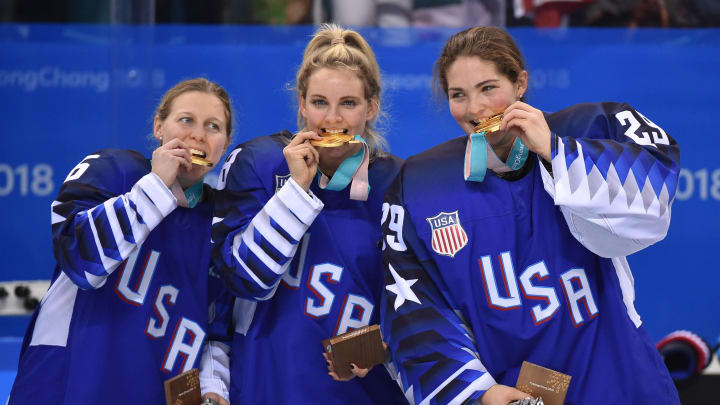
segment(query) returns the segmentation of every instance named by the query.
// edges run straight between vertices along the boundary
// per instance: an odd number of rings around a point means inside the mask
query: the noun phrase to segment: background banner
[[[10,24],[0,26],[0,281],[49,279],[54,266],[50,228],[50,205],[68,172],[88,154],[105,147],[135,148],[149,156],[156,144],[150,137],[153,110],[163,92],[180,80],[200,76],[219,82],[231,93],[237,112],[234,143],[286,129],[296,130],[296,99],[291,87],[305,45],[314,29],[307,27],[45,25]],[[557,30],[509,29],[527,58],[530,83],[527,102],[548,113],[579,102],[620,101],[629,103],[680,142],[683,168],[667,239],[629,258],[635,277],[637,308],[654,340],[679,327],[693,330],[713,343],[720,332],[720,256],[715,254],[720,242],[720,139],[717,128],[720,84],[720,30],[661,29],[565,29]],[[446,100],[431,93],[432,66],[446,39],[456,30],[440,29],[387,29],[359,28],[373,46],[383,73],[383,106],[388,114],[383,126],[393,152],[404,158],[463,133],[448,113]]]

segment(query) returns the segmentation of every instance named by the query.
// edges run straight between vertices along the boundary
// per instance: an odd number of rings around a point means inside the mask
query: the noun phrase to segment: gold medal
[[[502,122],[503,115],[504,114],[500,113],[483,120],[476,126],[475,125],[474,131],[477,133],[481,132],[485,132],[486,135],[493,132],[498,131]]]
[[[201,151],[194,149],[190,149],[191,156],[191,160],[192,164],[194,164],[207,167],[213,167],[213,163],[205,159],[205,153]]]
[[[320,130],[320,134],[323,139],[319,140],[310,140],[311,145],[318,147],[338,147],[343,145],[347,143],[360,143],[360,141],[354,140],[353,135],[349,135],[347,129],[327,129],[323,128]]]

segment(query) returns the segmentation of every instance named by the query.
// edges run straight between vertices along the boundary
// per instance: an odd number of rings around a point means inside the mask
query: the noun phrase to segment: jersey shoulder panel
[[[263,188],[268,191],[270,197],[275,189],[275,184],[270,184],[273,180],[273,173],[283,170],[287,172],[285,159],[282,150],[292,136],[287,130],[272,135],[257,137],[238,145],[229,153],[227,162],[225,163],[227,172],[222,174],[224,182],[222,187],[230,191],[245,191]]]
[[[405,162],[403,169],[404,175],[412,174],[417,175],[427,174],[428,170],[448,166],[448,162],[454,162],[457,158],[457,151],[464,151],[467,141],[467,136],[460,136],[435,146],[427,150],[408,158]]]
[[[660,131],[658,127],[627,103],[611,102],[601,102],[599,103],[580,103],[556,112],[546,114],[546,119],[551,130],[561,137],[600,139],[614,139],[619,141],[628,142],[633,139],[625,136],[630,125],[635,125],[629,130],[652,132]],[[671,140],[670,144],[675,143]]]
[[[110,148],[100,150],[87,156],[71,170],[60,190],[60,196],[68,193],[73,194],[73,189],[87,189],[87,186],[98,190],[102,190],[112,195],[118,195],[128,191],[143,176],[151,171],[150,161],[137,151]]]
[[[582,103],[545,115],[548,125],[552,131],[562,137],[605,139],[608,137],[608,118],[600,103]]]
[[[467,136],[461,136],[438,145],[419,154],[412,156],[406,160],[400,172],[396,177],[398,181],[391,187],[395,188],[395,192],[405,204],[412,203],[412,201],[418,202],[424,205],[423,200],[429,196],[440,197],[444,190],[455,190],[464,183],[463,173],[464,155],[467,142]],[[432,189],[432,193],[427,192]]]
[[[285,130],[271,135],[257,137],[242,143],[238,147],[251,151],[259,158],[270,157],[274,157],[277,150],[283,148],[288,144],[292,137],[292,135],[289,131]]]
[[[403,159],[393,155],[388,154],[388,155],[376,159],[370,164],[369,171],[369,179],[372,187],[377,187],[384,190],[389,186],[397,175],[403,164]]]

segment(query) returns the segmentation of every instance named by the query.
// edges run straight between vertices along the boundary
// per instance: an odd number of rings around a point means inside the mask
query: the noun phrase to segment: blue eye
[[[220,131],[220,128],[218,124],[212,122],[207,125],[214,131]]]
[[[312,104],[315,106],[323,106],[327,104],[325,101],[326,100],[318,99],[314,99],[316,100],[312,100],[311,103]]]
[[[349,107],[353,107],[357,105],[356,101],[352,100],[346,100],[342,102],[342,105]]]
[[[180,122],[185,123],[190,123],[192,122],[192,118],[188,117],[181,117],[179,120]]]

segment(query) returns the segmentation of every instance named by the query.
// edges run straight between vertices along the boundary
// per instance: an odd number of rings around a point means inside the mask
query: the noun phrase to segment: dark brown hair
[[[434,66],[433,87],[437,91],[442,90],[447,98],[448,91],[447,71],[451,64],[461,56],[476,56],[486,61],[492,62],[500,73],[507,77],[512,83],[516,83],[521,72],[525,70],[525,63],[517,45],[510,35],[503,29],[495,27],[474,27],[455,34],[448,40]]]

